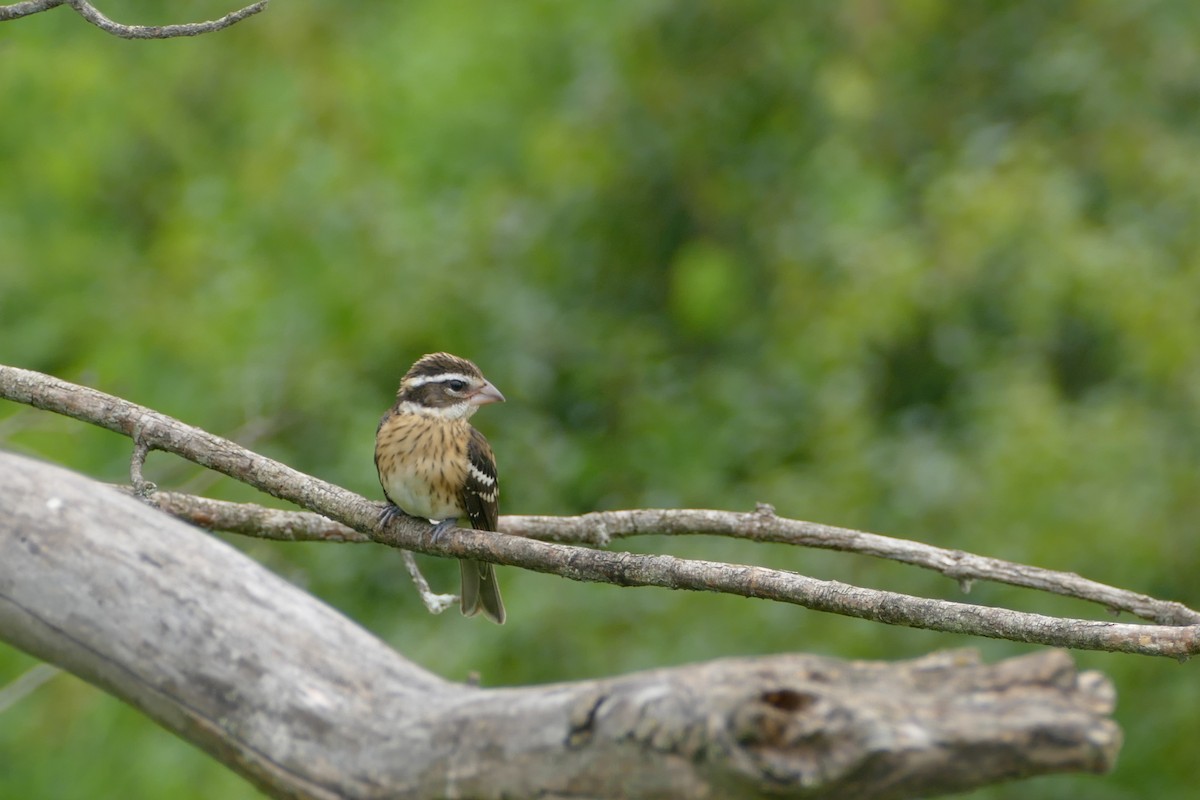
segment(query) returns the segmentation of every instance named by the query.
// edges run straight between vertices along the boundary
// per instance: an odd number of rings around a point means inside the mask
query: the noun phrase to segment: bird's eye
[[[457,392],[462,391],[466,387],[466,383],[461,380],[454,379],[454,380],[447,381],[445,385],[452,391]]]

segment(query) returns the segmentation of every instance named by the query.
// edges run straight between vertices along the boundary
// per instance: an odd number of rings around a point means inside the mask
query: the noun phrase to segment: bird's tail
[[[472,616],[481,611],[484,615],[498,624],[504,624],[506,615],[493,565],[487,562],[470,561],[462,560],[460,564],[462,584],[461,591],[461,609],[464,616]]]

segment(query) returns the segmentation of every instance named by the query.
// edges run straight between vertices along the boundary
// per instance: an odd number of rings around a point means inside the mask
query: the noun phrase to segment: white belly
[[[410,515],[438,521],[462,517],[464,512],[455,496],[431,491],[431,476],[422,463],[398,463],[390,471],[384,487],[388,496],[397,506]]]

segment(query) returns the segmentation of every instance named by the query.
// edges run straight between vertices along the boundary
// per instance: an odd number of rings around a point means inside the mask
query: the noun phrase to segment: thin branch
[[[284,510],[250,503],[240,503],[218,500],[180,492],[158,490],[144,498],[145,502],[168,514],[208,530],[232,533],[273,541],[302,542],[369,543],[373,541],[370,536],[314,512]],[[131,487],[109,484],[115,489],[137,496]]]
[[[161,39],[206,34],[226,28],[262,11],[267,7],[269,0],[263,0],[230,13],[218,19],[204,22],[154,26],[127,25],[116,22],[108,18],[86,0],[70,0],[70,5],[87,21],[106,32],[122,38],[133,39]]]
[[[18,18],[42,12],[54,7],[64,4],[68,0],[27,0],[21,2],[0,6],[0,22]]]
[[[145,461],[151,449],[142,437],[139,428],[135,427],[133,434],[134,445],[130,460],[130,475],[131,485],[136,496],[145,498],[156,490],[156,485],[144,479],[143,470]]]
[[[448,594],[438,594],[433,592],[420,570],[414,555],[407,550],[403,552],[403,559],[407,570],[416,587],[420,597],[427,610],[432,614],[439,614],[454,605],[459,599],[458,595]]]
[[[761,542],[774,542],[863,554],[935,570],[957,581],[992,581],[1094,602],[1112,610],[1128,612],[1162,625],[1200,625],[1200,613],[1180,603],[1161,600],[1080,577],[1074,573],[1054,571],[854,530],[778,517],[765,505],[753,513],[696,509],[651,509],[596,512],[574,517],[502,516],[499,527],[502,533],[546,541],[604,547],[613,539],[645,535],[715,535]],[[159,509],[204,528],[275,540],[365,542],[372,539],[318,514],[274,510],[253,504],[220,501],[183,493],[159,491],[147,501]]]
[[[0,715],[63,671],[53,664],[42,663],[33,667],[18,677],[6,686],[0,687]]]
[[[15,19],[48,10],[61,5],[69,5],[87,21],[108,33],[125,39],[162,39],[198,35],[219,31],[262,11],[267,7],[269,0],[262,0],[212,21],[158,26],[127,25],[113,21],[86,0],[28,0],[0,7],[0,21]]]
[[[1074,573],[1056,571],[929,545],[920,542],[822,524],[778,517],[770,506],[762,505],[753,513],[706,510],[625,510],[596,512],[576,517],[527,516],[506,518],[509,525],[502,530],[538,539],[587,542],[645,534],[668,535],[709,534],[863,554],[936,571],[960,583],[967,592],[972,581],[989,581],[1038,590],[1098,603],[1109,609],[1126,612],[1165,625],[1200,625],[1200,613],[1178,602],[1161,600],[1080,577]]]
[[[483,531],[457,529],[434,540],[432,526],[410,518],[396,518],[382,525],[378,521],[380,505],[341,488],[306,475],[221,438],[134,403],[35,372],[0,365],[0,396],[79,419],[130,436],[137,425],[151,448],[171,452],[341,522],[383,544],[430,554],[487,561],[555,574],[575,580],[717,592],[775,600],[884,623],[1055,646],[1183,658],[1200,652],[1200,625],[1162,627],[1053,617],[873,590],[762,567],[675,558],[671,556],[605,552]]]

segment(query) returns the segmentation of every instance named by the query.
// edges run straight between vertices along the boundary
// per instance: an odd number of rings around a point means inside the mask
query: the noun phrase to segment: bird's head
[[[477,366],[469,360],[444,352],[426,354],[416,361],[402,379],[397,395],[398,404],[406,411],[451,419],[467,419],[482,405],[504,401],[504,397],[483,375]]]

